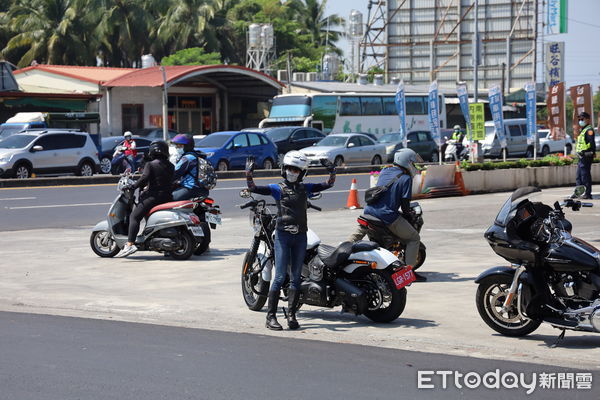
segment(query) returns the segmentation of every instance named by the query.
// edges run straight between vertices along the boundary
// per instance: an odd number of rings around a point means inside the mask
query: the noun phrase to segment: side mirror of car
[[[44,151],[43,150],[45,149],[42,146],[38,145],[34,146],[33,146],[31,150],[32,150],[32,152]]]
[[[240,144],[234,144],[232,148],[233,150],[237,150],[243,146]]]
[[[250,198],[251,196],[251,194],[249,190],[247,189],[242,189],[239,194],[241,198]]]
[[[348,143],[347,148],[351,148],[355,146],[355,143]]]

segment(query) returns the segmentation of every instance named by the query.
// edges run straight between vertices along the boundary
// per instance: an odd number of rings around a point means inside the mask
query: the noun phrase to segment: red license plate
[[[397,289],[401,289],[406,286],[410,284],[416,280],[416,277],[413,271],[411,266],[407,266],[392,274],[391,276]]]

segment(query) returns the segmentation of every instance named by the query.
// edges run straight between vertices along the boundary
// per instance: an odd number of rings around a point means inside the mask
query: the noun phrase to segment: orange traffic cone
[[[457,160],[456,165],[456,167],[454,180],[454,184],[459,187],[460,190],[463,195],[468,195],[469,193],[465,186],[460,167],[460,164]]]
[[[352,181],[350,191],[348,196],[346,208],[351,209],[356,209],[361,208],[358,199],[357,182],[355,178],[353,178]]]

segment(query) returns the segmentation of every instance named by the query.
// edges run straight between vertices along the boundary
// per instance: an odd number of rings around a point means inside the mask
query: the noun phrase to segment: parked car
[[[0,176],[6,177],[29,178],[34,173],[49,173],[72,172],[77,175],[90,176],[99,169],[98,151],[89,134],[84,132],[78,132],[66,130],[52,129],[54,130],[38,130],[26,131],[12,135],[0,141]]]
[[[150,140],[158,140],[163,139],[163,128],[144,128],[140,129],[132,130],[132,135],[136,136],[143,137]],[[168,130],[168,134],[171,139],[180,132],[173,130]]]
[[[101,138],[101,150],[99,154],[100,166],[100,172],[106,174],[111,173],[111,164],[113,155],[116,147],[123,144],[124,140],[124,136],[110,136]],[[134,136],[133,139],[136,143],[136,148],[138,151],[138,158],[141,155],[146,155],[148,152],[149,146],[152,141],[151,139]]]
[[[439,161],[439,150],[429,131],[414,131],[408,133],[407,137],[408,147],[417,153],[426,161],[436,162]],[[400,139],[400,134],[397,132],[385,134],[380,138],[379,143],[385,146],[386,155],[385,158],[386,162],[392,162],[395,152],[403,147],[402,141]]]
[[[256,160],[256,164],[264,169],[271,169],[277,166],[277,148],[267,136],[261,133],[255,132],[229,131],[211,133],[201,140],[195,140],[195,146],[196,150],[204,152],[208,161],[219,171],[224,171],[235,169],[244,168],[248,156],[254,156]]]
[[[537,153],[542,157],[547,155],[551,153],[564,153],[566,147],[566,154],[570,154],[573,149],[573,142],[570,136],[567,134],[565,139],[557,140],[553,140],[550,133],[550,129],[538,129],[537,133],[538,141],[538,146]]]
[[[276,127],[262,130],[263,133],[276,145],[278,153],[278,162],[280,162],[284,154],[292,150],[299,150],[306,147],[311,146],[325,137],[325,135],[315,128],[296,126],[291,126],[289,127]],[[257,127],[256,129],[245,129],[246,132],[260,132]]]
[[[386,156],[385,146],[377,143],[367,136],[357,133],[341,133],[339,134],[330,134],[314,145],[300,150],[307,156],[310,166],[320,166],[320,159],[324,158],[328,159],[338,166],[345,164],[359,164],[380,165]]]
[[[504,128],[507,145],[506,149],[507,153],[507,157],[533,157],[534,146],[527,143],[527,121],[524,117],[519,119],[508,119],[504,120]],[[489,158],[502,157],[502,149],[499,141],[495,133],[494,121],[486,121],[485,126],[486,136],[483,142],[482,147],[484,157]]]

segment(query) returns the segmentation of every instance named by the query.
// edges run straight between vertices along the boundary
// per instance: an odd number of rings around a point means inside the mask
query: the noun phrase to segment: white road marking
[[[462,234],[476,234],[485,232],[486,228],[479,229],[475,228],[459,228],[457,229],[425,229],[426,231],[439,232],[461,233]]]
[[[49,208],[53,208],[70,207],[93,206],[98,206],[103,205],[101,206],[111,205],[112,203],[108,202],[110,203],[90,203],[72,204],[68,204],[48,205],[26,206],[6,207],[4,208],[12,210],[21,209],[26,209]]]
[[[0,201],[7,201],[24,200],[33,200],[38,198],[36,197],[18,197],[14,198],[0,198]]]

